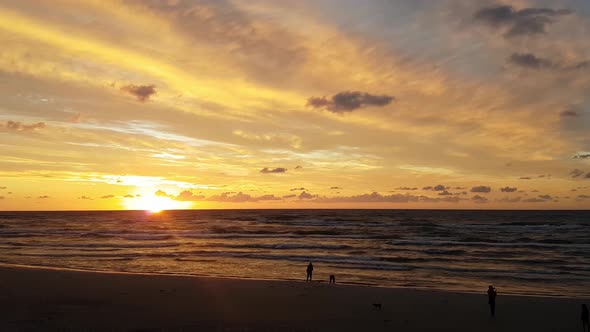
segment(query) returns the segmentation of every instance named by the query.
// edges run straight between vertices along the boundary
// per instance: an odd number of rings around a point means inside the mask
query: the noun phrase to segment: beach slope
[[[195,277],[101,273],[2,266],[0,270],[0,331],[279,331],[538,331],[580,331],[579,311],[582,300],[509,296],[498,295],[496,319],[490,318],[484,288],[481,295],[402,289],[393,289],[320,283],[227,279]],[[375,308],[374,303],[381,303],[382,309]]]

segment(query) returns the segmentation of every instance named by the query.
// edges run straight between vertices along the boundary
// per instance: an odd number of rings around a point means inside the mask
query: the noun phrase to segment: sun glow
[[[164,210],[187,209],[192,207],[192,203],[188,202],[176,201],[168,197],[150,196],[140,197],[126,200],[124,204],[126,209],[133,210],[144,210],[148,211],[152,213],[158,213]]]

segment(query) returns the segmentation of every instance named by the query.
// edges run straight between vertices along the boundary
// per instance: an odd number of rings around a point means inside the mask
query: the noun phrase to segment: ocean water
[[[326,282],[330,274],[335,274],[337,283],[343,283],[485,293],[488,285],[495,285],[499,293],[584,298],[590,297],[590,211],[475,211],[423,210],[185,210],[150,214],[143,211],[67,212],[0,212],[0,263],[107,271],[195,275],[284,280],[305,280],[305,268],[310,260],[314,265],[314,279]]]

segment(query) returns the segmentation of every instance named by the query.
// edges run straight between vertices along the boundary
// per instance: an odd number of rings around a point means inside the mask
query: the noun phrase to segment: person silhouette
[[[488,296],[488,303],[490,307],[491,316],[494,317],[495,317],[495,309],[496,299],[497,293],[495,288],[491,285],[490,285],[487,292]]]
[[[581,318],[583,330],[583,332],[587,332],[590,331],[589,320],[589,312],[587,307],[586,304],[582,304],[581,307]]]
[[[331,284],[335,284],[335,275],[331,274],[329,277],[329,283]]]
[[[311,262],[310,262],[307,267],[307,272],[306,281],[310,281],[312,280],[313,266]]]

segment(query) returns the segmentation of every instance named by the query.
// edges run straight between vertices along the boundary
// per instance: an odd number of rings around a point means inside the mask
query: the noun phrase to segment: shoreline
[[[578,331],[581,299],[550,298],[498,295],[497,318],[490,318],[486,294],[470,294],[411,289],[331,284],[323,282],[286,281],[119,273],[103,273],[0,265],[0,330],[5,331],[273,331],[385,331],[393,330],[410,331],[436,330],[441,331],[519,331],[526,330],[547,331]]]
[[[195,274],[169,273],[156,272],[152,273],[144,272],[118,271],[82,269],[63,267],[36,265],[31,265],[4,263],[0,262],[0,269],[6,268],[55,271],[77,272],[82,273],[92,273],[108,275],[154,276],[187,278],[202,279],[250,281],[278,282],[291,283],[302,283],[306,284],[310,283],[302,279],[268,279],[256,277],[250,278],[246,277],[232,276],[199,275]],[[405,290],[430,292],[455,294],[476,295],[485,294],[486,290],[480,291],[463,291],[433,288],[407,287],[397,287],[366,283],[350,282],[343,282],[339,281],[337,286],[354,287],[365,287],[382,289]],[[585,300],[586,298],[582,297],[560,296],[556,296],[541,294],[529,294],[501,292],[502,296],[530,298],[564,299],[573,300]],[[324,280],[314,280],[311,284],[329,284]]]

